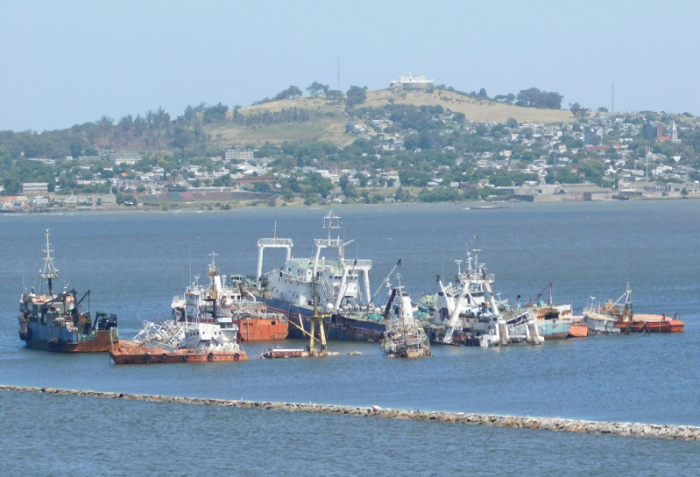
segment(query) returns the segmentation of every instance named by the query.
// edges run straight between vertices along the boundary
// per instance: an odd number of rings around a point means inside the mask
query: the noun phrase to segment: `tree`
[[[486,88],[481,88],[477,94],[476,93],[476,98],[482,100],[488,100],[489,98],[489,97],[485,89]]]
[[[681,195],[683,199],[687,198],[687,197],[689,193],[687,189],[685,188],[684,187],[681,191]]]
[[[328,100],[333,104],[339,104],[343,101],[345,96],[341,91],[337,90],[331,90],[327,92],[326,91],[325,95]]]
[[[289,99],[293,99],[302,96],[303,94],[302,90],[296,86],[293,85],[288,88],[277,94],[272,100],[275,101]]]
[[[577,102],[571,105],[570,110],[575,118],[583,118],[587,116],[588,110],[587,108],[583,107]]]
[[[225,120],[228,111],[228,107],[220,102],[218,104],[205,108],[203,113],[203,117],[204,123],[220,122]]]
[[[563,96],[558,93],[542,91],[536,88],[528,88],[530,89],[520,91],[517,97],[516,105],[524,107],[528,107],[552,109],[561,109],[561,103]]]
[[[131,115],[127,115],[122,118],[121,119],[118,124],[118,125],[122,130],[123,132],[127,132],[133,128],[134,124],[133,118]]]
[[[320,94],[322,93],[327,94],[329,90],[329,86],[328,85],[324,85],[318,82],[314,81],[310,86],[306,88],[306,89],[312,97],[316,97]]]
[[[518,121],[514,118],[510,117],[506,122],[506,126],[509,128],[517,128],[518,126]]]
[[[609,112],[607,108],[605,107],[600,107],[599,109],[598,107],[598,112],[604,113],[608,113]]]
[[[348,108],[351,108],[359,104],[363,103],[366,99],[366,95],[367,87],[362,88],[357,86],[351,86],[347,93],[347,99],[346,103]]]
[[[254,190],[262,192],[269,192],[271,191],[271,187],[269,183],[265,182],[255,182],[254,185]]]

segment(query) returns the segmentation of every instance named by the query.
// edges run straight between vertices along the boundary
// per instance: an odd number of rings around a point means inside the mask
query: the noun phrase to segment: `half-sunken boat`
[[[84,300],[91,295],[89,290],[79,299],[75,289],[65,290],[59,294],[54,293],[54,282],[59,276],[58,269],[54,266],[50,241],[50,235],[47,230],[44,254],[44,269],[40,272],[41,282],[39,294],[33,290],[22,294],[19,307],[19,335],[29,348],[58,352],[74,353],[83,352],[106,352],[119,341],[116,315],[101,312],[97,312],[94,319],[89,310],[83,313],[82,308]],[[43,289],[45,280],[47,288],[45,292]]]
[[[461,270],[462,260],[457,260],[458,270],[455,284],[444,286],[439,276],[437,281],[440,287],[432,323],[425,326],[431,342],[441,344],[490,347],[495,346],[505,346],[511,343],[526,342],[533,344],[541,344],[545,341],[541,335],[532,309],[508,309],[504,302],[498,302],[493,287],[495,276],[488,271],[484,264],[477,261],[480,250],[476,249],[467,254],[466,272]]]
[[[419,324],[414,316],[410,296],[404,292],[400,282],[400,273],[396,275],[399,285],[392,290],[389,301],[386,306],[384,314],[386,326],[381,345],[386,357],[395,358],[419,358],[432,356],[430,344],[424,329]]]
[[[519,314],[522,308],[532,310],[537,324],[539,333],[545,340],[564,339],[568,337],[570,333],[572,325],[574,321],[571,304],[554,304],[552,297],[552,285],[551,283],[537,295],[534,301],[521,305],[520,300],[520,295],[516,300],[516,306],[509,312],[512,314]],[[545,299],[545,291],[548,292]]]
[[[246,290],[244,277],[237,275],[221,275],[215,263],[216,254],[212,252],[212,261],[207,270],[209,281],[208,285],[200,285],[199,277],[195,277],[195,282],[185,289],[184,296],[175,296],[171,304],[172,313],[175,320],[183,322],[194,321],[214,321],[220,318],[231,318],[233,323],[238,327],[240,340],[248,342],[257,341],[282,340],[286,339],[289,333],[288,319],[281,314],[270,311],[265,303]]]
[[[327,238],[314,240],[314,258],[292,258],[293,240],[277,237],[276,230],[273,238],[262,238],[258,240],[259,252],[256,293],[271,311],[282,314],[294,323],[302,322],[307,333],[310,329],[311,318],[315,315],[314,309],[316,305],[326,316],[325,321],[328,340],[380,341],[386,328],[379,308],[373,306],[370,291],[369,272],[373,266],[371,260],[345,259],[344,248],[353,241],[345,242],[332,236],[333,231],[340,228],[340,218],[331,211],[323,218],[323,228],[329,232]],[[262,275],[264,250],[269,248],[286,248],[286,260],[284,265]],[[306,338],[301,329],[290,328],[289,338]],[[324,258],[320,253],[336,251],[335,257]]]
[[[110,355],[115,364],[136,364],[221,362],[244,361],[248,360],[248,356],[240,346],[237,326],[233,324],[230,318],[222,318],[213,323],[206,323],[200,322],[188,323],[171,321],[165,322],[145,322],[143,328],[132,341],[123,340],[117,345],[110,349]]]
[[[583,314],[584,318],[583,322],[588,326],[591,331],[602,333],[608,333],[621,332],[625,333],[634,332],[652,332],[667,333],[684,331],[684,322],[676,317],[672,318],[662,315],[638,314],[633,312],[632,303],[632,289],[628,283],[626,289],[620,298],[613,303],[612,298],[604,304],[596,306],[592,304],[585,308]]]

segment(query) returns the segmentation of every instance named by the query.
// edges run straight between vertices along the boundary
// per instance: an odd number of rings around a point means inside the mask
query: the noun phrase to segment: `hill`
[[[345,133],[345,126],[350,117],[345,110],[344,104],[333,104],[324,98],[299,97],[299,98],[274,101],[238,109],[238,115],[249,116],[279,113],[286,110],[297,109],[308,114],[309,119],[304,122],[296,122],[247,126],[227,122],[205,126],[204,129],[214,142],[223,146],[233,144],[248,144],[258,146],[268,142],[276,145],[286,141],[324,140],[339,145],[347,144],[351,140]],[[441,106],[446,110],[463,113],[467,120],[478,122],[504,122],[514,117],[519,123],[526,122],[551,123],[575,121],[569,110],[557,110],[520,107],[486,100],[480,100],[456,92],[443,90],[406,92],[390,89],[374,91],[367,91],[367,99],[357,107],[364,108],[377,108],[390,104],[403,104],[417,106]],[[234,111],[228,111],[228,118],[232,117]]]

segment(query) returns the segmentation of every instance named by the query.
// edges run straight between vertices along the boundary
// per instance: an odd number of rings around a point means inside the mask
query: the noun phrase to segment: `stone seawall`
[[[456,424],[479,425],[498,427],[546,430],[554,432],[570,432],[588,434],[595,434],[687,440],[691,441],[700,440],[700,426],[688,426],[595,421],[554,418],[526,417],[447,412],[384,409],[377,406],[369,407],[318,404],[267,402],[202,398],[193,398],[92,391],[0,385],[0,391],[28,392],[61,395],[139,401],[175,403],[256,409],[355,416],[418,421],[429,421]]]

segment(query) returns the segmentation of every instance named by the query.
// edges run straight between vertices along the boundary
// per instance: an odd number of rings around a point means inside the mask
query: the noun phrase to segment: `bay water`
[[[44,215],[0,215],[0,380],[2,384],[200,397],[339,404],[655,423],[700,425],[699,387],[700,307],[700,203],[690,200],[511,204],[487,211],[456,204],[333,207],[344,226],[333,234],[347,241],[346,258],[373,259],[371,285],[381,303],[387,300],[381,281],[400,258],[402,283],[414,299],[437,290],[436,275],[453,282],[458,260],[466,260],[467,249],[480,248],[479,258],[496,276],[496,291],[513,302],[519,293],[527,302],[552,284],[554,302],[572,304],[577,315],[589,300],[617,299],[631,283],[635,312],[680,316],[685,322],[684,334],[615,336],[549,342],[540,347],[521,345],[492,349],[433,346],[434,358],[423,360],[386,360],[376,343],[331,343],[332,351],[363,353],[316,360],[257,360],[237,364],[137,366],[113,366],[106,354],[71,356],[28,350],[18,338],[17,311],[22,287],[38,287],[45,228],[50,230],[60,285],[91,292],[90,310],[117,313],[121,338],[132,338],[144,320],[170,317],[170,301],[198,276],[204,282],[212,251],[223,274],[256,274],[258,237],[292,237],[295,256],[312,256],[313,239],[327,236],[321,226],[329,208],[271,208],[208,212],[171,212],[71,213]],[[2,475],[18,475],[33,467],[35,475],[129,475],[137,472],[156,475],[197,475],[211,472],[247,475],[319,473],[325,475],[442,475],[461,472],[521,475],[535,472],[575,474],[695,475],[697,443],[460,426],[149,403],[103,401],[84,398],[0,393],[0,412],[4,426],[0,447],[10,465]],[[264,272],[283,264],[284,252],[267,250]],[[244,344],[252,359],[272,343]]]

